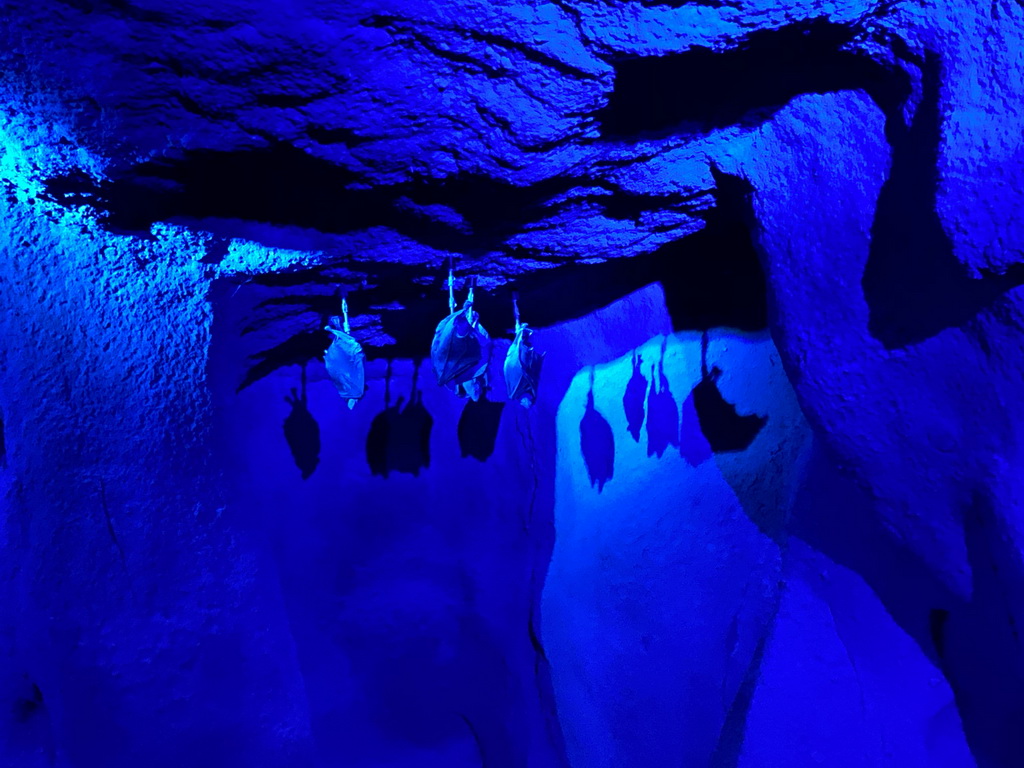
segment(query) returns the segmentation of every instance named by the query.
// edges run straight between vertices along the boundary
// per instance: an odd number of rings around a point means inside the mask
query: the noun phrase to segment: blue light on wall
[[[1024,227],[1024,57],[1024,7],[1019,3],[718,2],[407,0],[318,3],[41,0],[0,7],[0,715],[0,768],[434,768],[807,768],[1017,768],[1024,763],[1024,470]],[[478,278],[474,308],[493,338],[473,361],[469,402],[436,384],[428,358],[451,262]],[[518,291],[545,374],[539,386],[502,368],[519,325],[512,294]],[[340,285],[349,289],[353,322],[329,330]]]

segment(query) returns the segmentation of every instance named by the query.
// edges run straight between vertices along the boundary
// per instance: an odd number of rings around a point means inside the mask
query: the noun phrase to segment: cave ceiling
[[[349,2],[48,0],[6,4],[2,39],[6,87],[35,119],[61,126],[53,148],[36,167],[45,198],[92,212],[110,233],[150,239],[157,224],[185,227],[205,241],[210,275],[245,287],[256,348],[309,357],[325,344],[319,330],[341,290],[350,292],[358,334],[374,355],[407,352],[444,311],[446,270],[452,263],[460,281],[474,275],[501,332],[511,325],[506,292],[520,290],[526,317],[543,326],[592,309],[667,273],[686,274],[721,305],[723,287],[749,241],[734,230],[757,225],[742,210],[743,187],[721,169],[750,149],[747,137],[798,97],[848,90],[864,91],[884,114],[887,135],[908,129],[929,71],[939,73],[938,107],[948,113],[967,100],[1006,99],[958,76],[971,57],[970,17],[950,31],[943,7],[891,2],[771,2],[764,0],[495,2],[380,0]],[[960,130],[953,119],[938,161],[948,192],[966,175],[964,147],[986,136]],[[730,313],[701,306],[682,325],[764,326],[763,308],[750,309]],[[965,235],[956,256],[975,272],[1006,267]],[[1014,83],[1021,65],[1013,60],[1001,75]],[[972,222],[946,221],[954,239]]]

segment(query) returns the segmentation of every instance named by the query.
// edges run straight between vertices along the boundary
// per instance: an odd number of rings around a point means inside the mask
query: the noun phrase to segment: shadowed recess
[[[540,204],[576,185],[578,180],[558,177],[522,187],[483,175],[463,174],[444,179],[368,187],[357,175],[327,160],[316,158],[289,144],[278,142],[264,148],[233,151],[193,150],[139,164],[111,179],[97,181],[78,170],[46,180],[46,197],[65,205],[87,204],[102,212],[105,225],[111,231],[147,236],[153,223],[218,219],[223,235],[253,236],[248,228],[232,232],[232,222],[255,222],[337,235],[383,225],[432,248],[470,253],[494,250],[531,218]]]
[[[946,619],[940,619],[940,611],[948,618],[950,611],[959,601],[935,573],[930,572],[906,541],[880,523],[879,516],[869,502],[866,490],[838,469],[839,461],[820,440],[815,440],[804,470],[799,499],[795,506],[789,529],[791,533],[827,555],[830,559],[859,574],[878,594],[894,619],[936,666],[941,664],[936,631],[942,623],[940,635],[944,635]],[[820,499],[829,499],[829,516],[820,515]]]
[[[511,335],[514,326],[511,293],[518,290],[520,310],[534,328],[544,328],[586,315],[654,282],[662,285],[674,330],[704,330],[715,326],[755,332],[767,326],[766,288],[764,275],[750,235],[749,183],[716,170],[715,206],[703,213],[705,227],[693,235],[670,243],[645,255],[586,265],[572,264],[529,273],[496,290],[476,290],[475,305],[493,336]],[[355,335],[363,344],[368,357],[418,358],[428,351],[435,326],[447,314],[446,265],[427,272],[415,265],[378,263],[358,266],[369,270],[361,286],[353,275],[327,266],[255,277],[219,292],[222,301],[250,301],[255,294],[263,298],[253,303],[253,319],[243,331],[257,339],[261,347],[254,351],[239,388],[243,388],[283,366],[321,358],[330,340],[323,328],[329,316],[337,312],[336,288],[351,283],[348,299],[353,318],[372,318],[372,330],[355,326]],[[294,313],[301,313],[302,330],[295,330]],[[374,344],[373,333],[389,341]]]
[[[663,287],[674,330],[705,330],[717,326],[747,331],[764,330],[767,326],[766,281],[750,233],[749,182],[713,169],[716,185],[713,193],[716,205],[702,214],[706,222],[704,228],[689,236],[669,243],[648,254],[594,265],[567,265],[524,276],[516,281],[523,313],[535,327],[544,327],[588,314],[656,281]]]
[[[699,133],[734,125],[754,125],[763,122],[797,95],[863,88],[889,116],[904,101],[909,89],[901,71],[885,67],[864,55],[842,50],[853,39],[854,29],[822,19],[813,19],[773,30],[751,32],[736,49],[720,52],[696,46],[687,52],[654,57],[612,59],[615,69],[615,86],[606,107],[598,113],[606,137]]]
[[[1024,265],[1014,265],[1002,275],[989,274],[973,280],[953,252],[952,242],[944,230],[936,208],[938,181],[937,163],[942,124],[939,102],[939,61],[929,55],[922,70],[922,98],[908,131],[891,131],[892,159],[890,174],[879,195],[872,227],[871,245],[862,284],[869,311],[869,332],[889,349],[900,348],[929,339],[948,327],[961,327],[1010,288],[1024,284]]]
[[[446,271],[439,270],[425,282],[422,268],[401,264],[369,264],[362,278],[348,271],[324,267],[221,281],[214,303],[232,303],[231,314],[242,317],[241,341],[250,358],[237,388],[241,390],[283,366],[322,358],[330,342],[330,334],[323,329],[330,317],[339,312],[339,290],[347,294],[355,337],[362,343],[368,359],[421,358],[429,349],[435,326],[447,313]]]
[[[933,639],[938,633],[941,668],[949,681],[965,722],[965,732],[979,767],[1019,765],[1024,754],[1024,731],[1019,727],[1020,713],[1024,711],[1024,658],[1021,653],[1020,629],[1024,624],[1024,577],[1020,569],[1021,558],[1015,521],[1008,520],[990,489],[977,489],[961,511],[972,590],[969,601],[952,602],[945,619],[933,609],[929,615]],[[978,648],[985,649],[980,653],[970,651]]]
[[[937,659],[942,660],[945,655],[945,626],[949,616],[949,610],[941,608],[937,608],[929,611],[929,630]]]
[[[324,351],[330,342],[329,334],[324,330],[297,333],[287,338],[279,344],[254,356],[255,361],[249,368],[237,389],[241,390],[281,367],[292,364],[304,365],[313,357],[322,357]]]
[[[758,684],[766,645],[770,635],[770,623],[766,623],[766,629],[760,637],[741,684],[728,710],[711,759],[709,768],[735,768],[741,764],[742,747],[747,725],[747,720]]]

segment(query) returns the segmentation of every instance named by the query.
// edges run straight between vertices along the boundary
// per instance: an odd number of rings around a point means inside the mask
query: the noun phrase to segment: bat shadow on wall
[[[591,368],[590,379],[590,388],[588,392],[586,408],[579,427],[580,431],[581,449],[591,485],[601,492],[605,484],[612,478],[614,471],[614,457],[615,451],[613,430],[603,415],[596,409],[594,401],[594,385],[595,371]]]
[[[482,398],[477,401],[469,400],[464,407],[458,423],[457,433],[462,458],[471,457],[484,462],[493,454],[505,402],[493,402]]]
[[[421,470],[430,467],[430,436],[434,420],[423,404],[422,393],[418,386],[419,365],[414,363],[412,387],[408,401],[401,395],[392,406],[391,401],[391,362],[389,359],[385,380],[385,409],[373,418],[366,440],[366,456],[372,474],[387,478],[393,471],[418,476]]]
[[[319,426],[308,407],[306,366],[302,365],[301,390],[292,389],[290,396],[285,398],[291,409],[283,424],[284,434],[294,461],[304,480],[312,475],[319,463],[321,443]]]

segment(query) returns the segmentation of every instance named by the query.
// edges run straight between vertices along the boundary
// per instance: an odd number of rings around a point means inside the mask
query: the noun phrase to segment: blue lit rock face
[[[44,2],[0,4],[0,177],[3,187],[0,347],[0,764],[15,766],[559,766],[1016,766],[1024,764],[1022,453],[1022,127],[1024,9],[1016,3],[411,2],[312,3]],[[538,405],[528,413],[502,399],[470,407],[436,388],[423,361],[445,304],[447,265],[478,278],[478,307],[491,334],[509,336],[513,289],[547,359]],[[354,331],[370,355],[369,393],[351,413],[336,399],[320,363],[339,289],[348,290]]]
[[[754,335],[730,334],[711,339],[705,356],[724,371],[719,388],[741,413],[760,413],[768,419],[746,450],[713,454],[709,444],[736,426],[694,407],[692,391],[701,383],[701,334],[686,333],[657,337],[637,347],[655,395],[647,401],[645,436],[635,442],[628,434],[621,394],[633,370],[632,354],[578,373],[559,407],[555,518],[556,541],[544,596],[545,639],[571,765],[709,765],[732,748],[727,720],[745,717],[740,689],[758,679],[767,635],[779,606],[785,544],[781,537],[797,460],[809,434],[766,333]],[[602,487],[593,486],[578,465],[587,461],[586,437],[574,429],[593,390],[596,408],[617,435],[614,476]],[[678,400],[678,406],[665,409],[656,398]],[[659,436],[674,433],[671,446]]]

